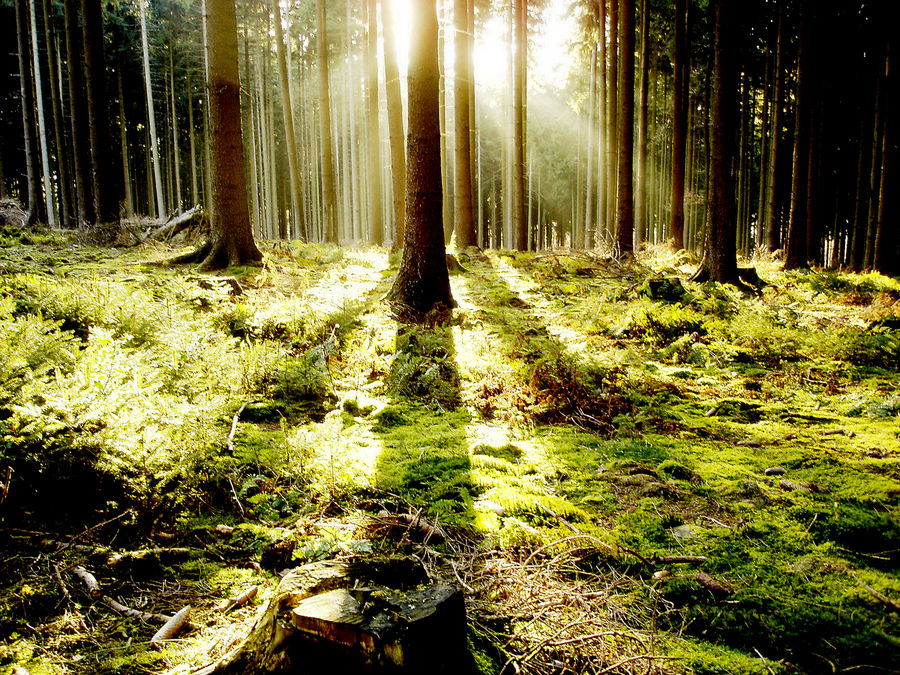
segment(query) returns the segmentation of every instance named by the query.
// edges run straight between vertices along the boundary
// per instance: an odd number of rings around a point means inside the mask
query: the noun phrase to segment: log
[[[164,625],[155,633],[150,642],[151,647],[157,649],[161,648],[161,641],[172,639],[187,623],[191,610],[191,606],[187,605],[166,621]]]
[[[183,231],[193,226],[204,226],[206,223],[206,215],[202,208],[199,204],[192,208],[170,219],[153,230],[143,239],[141,243],[145,243],[150,240],[168,240]]]

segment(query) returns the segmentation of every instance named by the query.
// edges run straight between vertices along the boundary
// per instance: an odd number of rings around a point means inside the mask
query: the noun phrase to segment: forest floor
[[[398,326],[384,300],[398,263],[388,252],[281,243],[264,245],[265,264],[211,276],[162,264],[174,251],[160,246],[116,250],[89,246],[59,235],[5,232],[0,241],[0,673],[188,673],[214,661],[245,637],[285,569],[309,562],[404,553],[420,558],[430,573],[464,589],[474,663],[480,673],[900,673],[900,284],[896,279],[825,271],[784,272],[777,263],[755,259],[761,289],[688,282],[696,260],[654,249],[628,265],[595,253],[460,251],[451,284],[457,304],[451,326],[432,329]],[[110,601],[147,614],[172,614],[189,604],[189,626],[158,650],[149,647],[159,619],[124,615]],[[228,601],[255,586],[251,601],[225,611]],[[90,592],[83,572],[91,572],[99,587]]]

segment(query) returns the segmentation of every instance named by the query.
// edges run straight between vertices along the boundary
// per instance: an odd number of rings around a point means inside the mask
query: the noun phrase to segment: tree
[[[512,167],[511,214],[513,237],[513,246],[516,250],[523,251],[528,249],[528,223],[526,217],[526,202],[528,198],[525,181],[526,143],[527,43],[527,21],[526,0],[513,0],[515,20],[514,34],[515,54],[513,66],[513,114],[511,163]]]
[[[455,37],[454,127],[456,160],[455,165],[455,222],[456,244],[459,248],[476,245],[477,241],[475,227],[473,205],[473,183],[470,139],[470,112],[469,108],[470,80],[472,76],[471,47],[471,39],[467,30],[469,0],[455,0],[454,7]]]
[[[91,163],[95,214],[99,222],[119,222],[120,183],[117,159],[113,149],[108,109],[102,9],[101,0],[81,0],[85,82],[86,86],[88,115],[90,130]]]
[[[618,70],[619,80],[617,89],[620,93],[618,118],[619,132],[618,145],[616,246],[621,254],[630,254],[633,250],[634,212],[633,189],[633,175],[634,99],[633,93],[634,88],[635,42],[635,13],[634,0],[619,0],[619,41]]]
[[[40,197],[41,193],[40,181],[38,173],[35,113],[34,93],[32,87],[33,80],[32,76],[28,13],[25,0],[15,0],[20,80],[20,96],[22,111],[25,153],[26,182],[28,205],[27,223],[30,225],[45,218],[44,207]]]
[[[409,57],[406,210],[406,229],[401,264],[388,298],[401,320],[417,323],[424,323],[445,320],[455,303],[451,294],[443,234],[439,107],[438,24],[435,4],[429,0],[417,0],[411,4],[411,32]]]
[[[305,240],[307,236],[305,224],[301,209],[300,184],[297,149],[294,131],[293,108],[287,68],[287,60],[280,8],[280,0],[272,0],[274,18],[275,36],[280,83],[280,89],[282,108],[282,117],[284,125],[287,148],[287,156],[289,171],[289,182],[291,205],[291,218],[295,225],[300,238]],[[290,227],[288,235],[292,236]],[[325,39],[324,34],[321,39]]]
[[[673,139],[671,227],[670,240],[672,245],[676,250],[684,247],[684,211],[687,117],[687,109],[686,100],[688,92],[689,72],[689,56],[686,25],[687,0],[675,0],[675,13],[673,105]]]
[[[376,0],[366,0],[367,20],[366,63],[366,103],[367,195],[368,242],[372,244],[381,245],[383,241],[382,189],[382,171],[380,145],[380,119],[378,101],[377,19]]]
[[[317,0],[317,21],[318,39],[317,52],[319,64],[319,87],[321,154],[324,201],[325,241],[329,243],[338,243],[337,224],[337,212],[331,127],[331,105],[330,101],[326,9],[325,0]]]
[[[807,237],[808,192],[811,110],[809,98],[810,89],[808,40],[809,36],[808,22],[809,18],[807,0],[800,0],[798,9],[800,26],[799,30],[797,76],[797,99],[795,116],[793,170],[789,230],[785,259],[785,269],[805,268],[808,264]]]
[[[260,261],[262,256],[254,241],[249,216],[248,198],[244,172],[244,150],[241,129],[240,88],[236,15],[234,0],[207,0],[209,54],[208,86],[210,98],[210,137],[212,169],[212,194],[213,212],[210,237],[197,251],[175,260],[179,262],[200,261],[203,270],[221,269],[229,266]]]
[[[736,225],[734,215],[734,191],[731,171],[734,152],[734,129],[736,78],[734,51],[733,16],[734,9],[732,0],[715,0],[715,40],[711,102],[711,116],[710,179],[706,235],[703,260],[695,278],[699,280],[709,280],[732,284],[738,282],[736,259]]]
[[[397,61],[393,0],[382,0],[382,17],[384,41],[384,57],[385,83],[390,147],[393,206],[396,232],[392,244],[398,249],[404,240],[405,218],[406,161],[403,131],[401,83]]]

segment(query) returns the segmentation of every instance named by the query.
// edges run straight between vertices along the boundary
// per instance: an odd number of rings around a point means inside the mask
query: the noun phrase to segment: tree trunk
[[[65,135],[63,131],[64,120],[61,99],[61,77],[57,77],[59,57],[59,45],[49,12],[50,1],[46,0],[42,3],[42,16],[47,56],[48,78],[50,84],[54,137],[57,165],[59,174],[58,187],[58,194],[60,210],[60,227],[65,228],[74,228],[72,198],[68,159],[69,154],[65,144]]]
[[[383,244],[382,191],[382,173],[380,143],[380,121],[378,97],[377,30],[377,15],[376,0],[366,0],[367,16],[366,88],[367,160],[367,186],[368,206],[367,210],[368,226],[367,232],[369,243],[379,245]]]
[[[515,55],[513,72],[514,92],[512,163],[512,221],[515,249],[521,251],[527,250],[527,244],[526,195],[525,176],[526,139],[527,39],[527,23],[526,0],[515,0]]]
[[[710,179],[706,239],[704,257],[696,276],[697,280],[708,280],[736,284],[738,280],[736,260],[736,237],[734,213],[734,190],[731,171],[733,156],[736,77],[733,51],[734,42],[732,13],[734,9],[732,0],[715,0],[715,43],[710,122],[711,129],[710,164]]]
[[[618,120],[619,133],[618,142],[618,172],[616,244],[619,253],[626,255],[633,252],[634,213],[633,192],[633,148],[634,126],[634,35],[635,15],[634,0],[619,0],[619,80],[617,89],[620,93]]]
[[[409,123],[407,153],[408,161],[406,211],[406,228],[403,254],[399,271],[388,296],[400,319],[417,323],[441,322],[448,320],[450,310],[455,304],[451,295],[441,217],[442,209],[439,106],[438,27],[436,8],[433,2],[413,2],[411,6],[411,36],[409,60]]]
[[[147,106],[148,122],[150,137],[153,168],[153,183],[156,202],[156,212],[158,217],[165,217],[165,204],[162,185],[161,171],[152,86],[150,73],[148,36],[146,26],[146,12],[147,0],[139,0],[141,27],[144,74]]]
[[[601,0],[609,3],[608,19],[609,27],[608,53],[607,90],[608,95],[607,116],[608,192],[608,210],[607,217],[609,241],[613,238],[613,224],[617,219],[617,195],[619,123],[617,118],[619,113],[618,69],[619,19],[619,0]]]
[[[231,0],[206,0],[209,11],[208,31],[209,47],[209,76],[212,177],[212,201],[215,206],[209,241],[192,256],[194,260],[202,258],[201,269],[212,270],[262,260],[262,255],[254,242],[250,221],[244,167],[244,151],[241,130],[240,91],[235,3]]]
[[[285,39],[282,23],[280,7],[280,0],[272,0],[274,18],[275,38],[280,80],[280,90],[282,110],[289,174],[289,189],[291,204],[291,219],[296,226],[302,240],[306,240],[309,234],[306,230],[305,224],[301,209],[300,182],[296,140],[294,132],[293,110],[290,86],[290,80],[288,76]],[[288,231],[293,231],[289,224]]]
[[[473,204],[473,183],[470,139],[470,80],[472,76],[471,46],[472,42],[467,30],[468,26],[468,5],[471,0],[455,0],[454,7],[455,37],[454,124],[455,144],[455,223],[456,245],[459,249],[476,245],[477,241],[475,226]]]
[[[28,206],[27,226],[46,219],[44,212],[45,207],[41,199],[41,192],[37,154],[36,139],[35,106],[33,86],[32,65],[30,46],[28,11],[25,0],[15,0],[20,84],[20,98],[22,106],[26,172],[25,181]]]
[[[99,222],[110,223],[119,222],[119,205],[120,195],[117,160],[114,154],[107,103],[107,92],[102,9],[101,0],[81,0],[84,53],[84,67],[90,129],[91,160],[94,198],[96,215]]]
[[[397,56],[395,29],[394,0],[382,0],[382,19],[384,42],[384,64],[391,165],[392,189],[392,199],[395,227],[393,242],[394,247],[398,248],[404,240],[406,168],[406,162],[403,127],[403,116],[401,86]]]
[[[34,80],[38,127],[38,137],[41,154],[43,174],[43,192],[46,217],[48,225],[52,228],[56,226],[51,170],[49,158],[47,133],[44,112],[42,85],[36,15],[35,0],[30,0],[30,17]]]
[[[900,112],[897,107],[900,103],[900,86],[895,68],[893,51],[897,42],[890,36],[885,61],[885,86],[887,99],[887,113],[885,117],[883,140],[883,153],[880,188],[880,198],[874,256],[874,269],[886,275],[898,275],[900,271],[900,252],[898,248],[900,228],[898,224],[897,193],[898,188],[897,173],[897,163],[900,152],[900,139],[897,134],[900,123]]]
[[[673,155],[672,178],[672,208],[670,241],[675,250],[684,248],[684,206],[685,184],[685,159],[687,128],[687,108],[686,103],[689,85],[689,54],[687,42],[687,29],[686,24],[687,0],[676,0],[675,5],[674,69],[673,98]]]
[[[782,133],[784,101],[784,77],[783,68],[785,44],[787,39],[785,32],[784,9],[780,3],[778,9],[777,29],[778,33],[777,40],[775,66],[775,80],[774,107],[772,116],[771,147],[768,171],[767,215],[765,220],[766,232],[766,241],[768,249],[774,253],[781,245],[781,211],[778,190],[778,182],[782,153]]]
[[[648,102],[649,94],[649,0],[643,0],[641,7],[641,66],[640,89],[637,172],[637,205],[633,244],[635,249],[639,250],[642,242],[646,239],[650,195],[648,187],[647,174],[649,118]],[[683,231],[683,204],[681,222]],[[682,186],[683,184],[683,167],[682,169]],[[683,186],[682,188],[682,203],[683,201]]]
[[[325,0],[317,0],[317,49],[319,76],[318,80],[319,88],[321,153],[324,206],[324,240],[329,243],[338,244],[337,221],[337,205],[335,189],[334,160],[332,145],[332,133],[331,104],[330,100],[326,5]]]
[[[808,15],[808,0],[800,0],[798,11],[800,24],[798,44],[797,93],[792,181],[792,188],[789,229],[785,261],[785,269],[794,269],[805,268],[808,264],[808,253],[806,249],[807,201],[809,163],[809,138],[811,118],[810,112],[811,108],[809,99],[810,81],[808,74],[808,44],[809,38]]]

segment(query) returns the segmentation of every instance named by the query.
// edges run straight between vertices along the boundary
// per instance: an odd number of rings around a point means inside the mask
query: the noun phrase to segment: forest
[[[650,674],[900,673],[900,213],[897,206],[899,105],[891,0],[0,0],[5,43],[0,94],[0,673],[12,675],[341,673]]]

